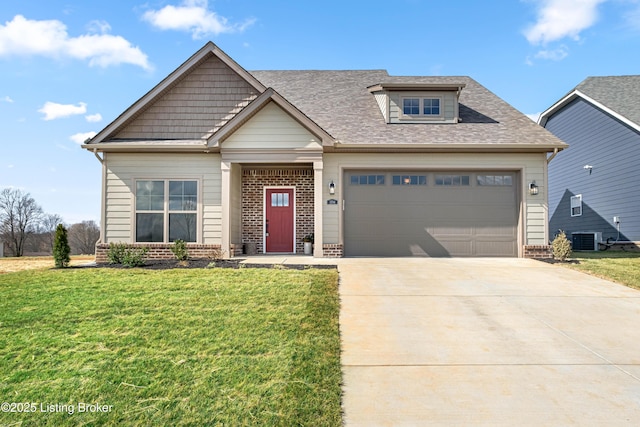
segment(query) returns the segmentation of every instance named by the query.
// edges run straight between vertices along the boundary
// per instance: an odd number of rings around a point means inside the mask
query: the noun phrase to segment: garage
[[[354,170],[344,172],[344,256],[389,256],[464,257],[518,257],[518,220],[519,216],[518,173],[514,171],[415,171]]]

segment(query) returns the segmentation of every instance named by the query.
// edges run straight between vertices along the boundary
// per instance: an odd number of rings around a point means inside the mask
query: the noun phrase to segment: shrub
[[[226,251],[220,248],[215,248],[217,249],[212,249],[208,254],[207,258],[208,258],[214,262],[222,260],[224,258]]]
[[[148,247],[130,247],[125,243],[110,243],[107,254],[108,264],[121,264],[128,267],[134,267],[143,266],[145,263],[145,258],[148,251]]]
[[[564,231],[561,229],[552,242],[552,249],[554,258],[559,260],[564,261],[571,256],[572,252],[571,242],[568,240]]]
[[[122,264],[127,246],[125,243],[113,243],[113,242],[109,244],[109,248],[107,254],[108,264]]]
[[[189,257],[188,250],[186,244],[183,240],[177,239],[179,240],[175,240],[174,244],[170,248],[173,254],[174,254],[178,261],[186,261]]]
[[[55,266],[57,268],[68,267],[70,260],[70,247],[68,241],[68,237],[66,228],[62,224],[58,224],[56,228],[53,247],[53,254]]]
[[[145,258],[148,251],[148,247],[141,247],[133,248],[135,247],[125,248],[124,256],[122,262],[123,265],[129,267],[139,267],[145,265]]]

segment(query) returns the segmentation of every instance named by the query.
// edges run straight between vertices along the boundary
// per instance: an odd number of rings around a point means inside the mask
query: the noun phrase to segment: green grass
[[[571,259],[579,262],[575,263],[561,264],[577,270],[578,270],[603,278],[608,279],[633,288],[640,289],[640,253],[636,252],[610,251],[601,251],[599,252],[574,252]]]
[[[136,269],[68,269],[64,270],[34,270],[0,275],[0,394],[5,402],[35,402],[39,409],[34,413],[0,413],[0,425],[50,425],[54,426],[103,425],[230,425],[296,425],[337,426],[341,423],[337,272],[333,270],[203,269],[151,271]],[[108,413],[77,413],[81,402],[113,406]],[[73,405],[74,413],[40,413],[40,404]]]

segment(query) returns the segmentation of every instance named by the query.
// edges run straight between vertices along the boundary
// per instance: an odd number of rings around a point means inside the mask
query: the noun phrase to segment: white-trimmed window
[[[576,195],[571,197],[570,201],[571,213],[571,217],[580,216],[582,215],[582,195],[580,194],[581,195]]]
[[[437,97],[404,97],[402,100],[402,111],[404,116],[416,118],[441,117],[441,98]]]
[[[135,220],[136,242],[173,242],[178,239],[188,242],[197,242],[197,234],[198,181],[194,180],[136,180],[136,198],[135,202],[136,210]]]

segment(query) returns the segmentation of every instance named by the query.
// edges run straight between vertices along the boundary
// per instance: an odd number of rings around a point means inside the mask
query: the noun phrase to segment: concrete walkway
[[[535,426],[599,426],[640,425],[640,292],[561,267],[524,259],[343,259],[338,262],[340,275],[343,388],[343,404],[346,426],[422,426],[426,425]]]

